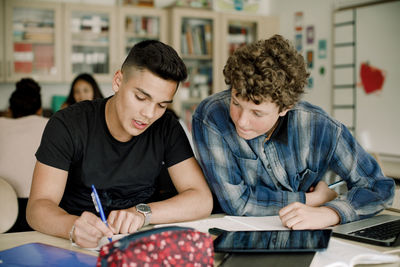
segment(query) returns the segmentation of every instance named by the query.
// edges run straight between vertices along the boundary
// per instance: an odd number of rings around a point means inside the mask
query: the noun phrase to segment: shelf
[[[101,43],[93,41],[73,41],[71,42],[72,46],[77,46],[94,47],[109,47],[109,43]]]

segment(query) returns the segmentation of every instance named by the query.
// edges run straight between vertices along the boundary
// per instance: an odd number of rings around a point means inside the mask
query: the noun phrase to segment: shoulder
[[[321,107],[317,106],[305,101],[301,101],[288,112],[289,117],[295,118],[300,122],[318,124],[324,124],[324,125],[328,124],[332,126],[337,128],[341,128],[342,124],[338,121],[332,117],[325,111]]]
[[[231,96],[231,90],[226,90],[212,95],[203,100],[196,109],[195,113],[193,115],[195,119],[200,121],[204,123],[217,124],[222,124],[225,122],[229,121],[229,108]]]
[[[33,127],[37,128],[44,127],[48,121],[50,119],[36,115],[28,115],[30,116],[26,116],[15,119],[13,118],[5,118],[1,117],[0,120],[0,125],[5,126],[9,126],[11,127],[15,125],[15,126],[22,125],[26,128],[30,129]]]
[[[80,124],[89,122],[93,120],[96,116],[101,116],[102,105],[105,105],[106,99],[98,99],[91,101],[83,101],[69,106],[56,112],[51,118],[51,120],[58,120],[68,124]]]

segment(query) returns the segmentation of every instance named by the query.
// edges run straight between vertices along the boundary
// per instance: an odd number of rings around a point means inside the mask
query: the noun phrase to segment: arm
[[[345,223],[361,219],[372,216],[378,213],[391,204],[394,196],[395,183],[393,179],[384,176],[376,160],[362,148],[351,134],[346,127],[342,126],[342,131],[339,137],[337,146],[330,162],[330,168],[343,179],[347,182],[348,192],[344,194],[339,198],[325,204],[325,206],[335,210],[340,216],[340,223]]]
[[[347,182],[348,192],[339,198],[335,198],[325,203],[320,207],[311,207],[303,205],[299,203],[294,203],[282,209],[279,214],[283,224],[288,227],[294,229],[313,229],[322,228],[341,223],[345,223],[372,216],[380,211],[392,201],[394,193],[394,183],[392,179],[384,177],[376,161],[367,153],[362,148],[356,141],[346,128],[342,126],[342,131],[338,138],[338,142],[329,165],[332,170]]]
[[[73,238],[77,244],[83,247],[96,247],[99,241],[102,236],[112,236],[111,230],[94,214],[87,212],[82,213],[80,217],[68,214],[65,210],[61,209],[59,205],[65,189],[68,174],[66,171],[43,164],[37,161],[34,171],[30,195],[27,206],[27,221],[32,228],[46,234],[62,237],[68,239],[70,231],[75,224],[75,229],[73,233]]]
[[[193,157],[171,166],[168,170],[172,180],[179,194],[164,201],[149,203],[152,211],[151,219],[150,223],[154,224],[178,222],[181,221],[194,220],[206,217],[210,215],[212,208],[212,198],[211,193],[205,180],[202,172],[195,158]],[[126,233],[130,233],[134,232],[142,226],[144,222],[144,216],[136,211],[135,207],[124,210],[111,211],[108,220],[115,232]]]

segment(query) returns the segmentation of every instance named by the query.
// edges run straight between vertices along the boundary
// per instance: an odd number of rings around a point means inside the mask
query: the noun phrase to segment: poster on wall
[[[307,50],[306,56],[307,68],[309,69],[313,69],[314,63],[313,52],[314,51],[310,50],[308,52]]]
[[[311,89],[314,87],[314,82],[313,77],[309,77],[307,80],[307,86],[310,90]]]
[[[298,52],[301,52],[302,50],[302,34],[296,34],[295,37],[295,47]]]
[[[326,58],[327,54],[327,43],[326,39],[322,39],[318,41],[318,58],[322,59],[325,58]]]
[[[315,35],[314,26],[311,25],[306,28],[306,36],[307,44],[313,44],[314,42]]]
[[[303,12],[295,12],[294,17],[294,28],[296,32],[302,31],[303,27]]]

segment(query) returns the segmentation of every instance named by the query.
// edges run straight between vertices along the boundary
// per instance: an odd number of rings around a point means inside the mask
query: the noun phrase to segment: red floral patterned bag
[[[178,227],[172,226],[152,229],[135,233],[103,246],[100,251],[97,262],[97,267],[111,266],[113,267],[122,266],[213,266],[214,260],[213,240],[209,234],[200,232],[192,228]]]

